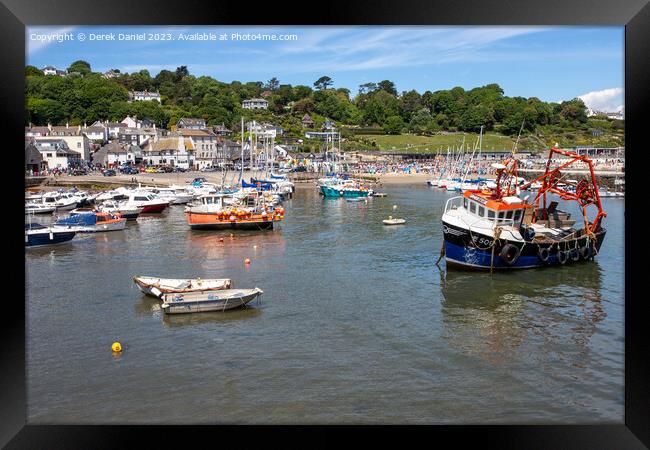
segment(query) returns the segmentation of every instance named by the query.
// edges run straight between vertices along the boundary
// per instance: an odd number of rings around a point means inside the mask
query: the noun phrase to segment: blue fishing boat
[[[370,190],[362,186],[356,186],[349,184],[334,184],[332,185],[322,185],[320,188],[321,193],[326,197],[331,198],[348,197],[368,197]]]
[[[32,247],[59,244],[72,240],[76,234],[76,232],[56,227],[47,227],[37,223],[29,223],[25,225],[25,247]]]
[[[454,266],[470,269],[494,270],[501,269],[521,269],[548,266],[557,266],[591,260],[599,253],[606,231],[602,226],[602,220],[606,215],[602,208],[591,161],[586,156],[552,148],[545,173],[520,187],[517,182],[517,160],[513,158],[502,164],[492,164],[497,171],[495,188],[468,190],[462,195],[448,200],[442,218],[444,241],[442,251],[448,267]],[[576,182],[573,191],[559,186],[562,177],[561,170],[573,163],[587,164],[591,172],[591,178]],[[578,202],[583,216],[577,221],[571,218],[571,214],[558,209],[559,201],[549,201],[551,195],[557,195],[561,200]],[[518,192],[539,181],[542,185],[532,202],[528,204],[528,197],[521,199]],[[551,165],[552,158],[560,156],[569,161],[557,167]],[[595,216],[591,221],[587,216],[587,207],[597,210]],[[575,223],[584,224],[583,228],[574,227]]]

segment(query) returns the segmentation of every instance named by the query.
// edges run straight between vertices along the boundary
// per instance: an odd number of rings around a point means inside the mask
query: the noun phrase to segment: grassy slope
[[[352,139],[358,142],[364,147],[385,151],[392,151],[414,153],[434,153],[438,151],[446,152],[447,148],[458,148],[463,140],[463,134],[423,136],[408,134],[400,135],[357,135]],[[612,147],[624,146],[624,131],[610,130],[604,130],[605,134],[599,137],[592,136],[590,131],[559,132],[548,127],[547,129],[540,129],[534,134],[521,138],[518,145],[518,150],[527,150],[538,151],[549,148],[557,143],[562,147],[585,146]],[[493,133],[488,133],[483,136],[482,150],[487,151],[511,151],[516,138],[501,135]],[[465,133],[465,147],[471,149],[477,142],[479,134],[471,133]],[[372,142],[376,142],[374,147],[368,147]]]

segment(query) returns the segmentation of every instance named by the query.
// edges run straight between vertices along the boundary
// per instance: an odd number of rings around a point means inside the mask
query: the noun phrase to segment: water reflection
[[[163,314],[162,319],[165,326],[170,328],[203,324],[209,323],[224,324],[242,321],[260,317],[262,314],[261,306],[256,305],[253,301],[253,306],[247,305],[243,308],[236,309],[219,312],[205,312],[198,314]]]
[[[492,362],[503,362],[512,358],[514,354],[534,342],[537,347],[536,358],[543,360],[553,357],[571,359],[575,366],[580,366],[580,359],[575,353],[586,355],[589,350],[590,339],[596,331],[596,325],[606,317],[602,302],[601,285],[602,273],[597,261],[560,268],[539,269],[514,272],[483,273],[441,270],[440,274],[441,300],[445,337],[467,354],[475,355]],[[465,336],[461,342],[455,338],[460,335]]]

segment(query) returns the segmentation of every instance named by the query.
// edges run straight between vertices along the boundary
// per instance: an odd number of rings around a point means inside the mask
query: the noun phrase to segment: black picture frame
[[[642,448],[650,445],[650,398],[648,361],[650,352],[643,278],[647,243],[643,219],[644,193],[639,191],[645,151],[643,112],[649,103],[650,7],[647,0],[634,0],[623,3],[610,1],[564,0],[501,2],[494,0],[439,0],[426,2],[413,0],[361,2],[331,1],[321,7],[302,3],[244,7],[238,2],[158,1],[127,2],[123,1],[70,0],[66,2],[39,2],[35,0],[4,0],[0,7],[3,81],[0,85],[2,130],[12,138],[4,142],[8,165],[5,179],[16,191],[6,203],[6,214],[13,216],[5,221],[5,272],[13,279],[13,264],[24,257],[19,220],[24,205],[19,187],[24,185],[23,172],[15,169],[23,136],[25,41],[25,25],[179,25],[183,24],[310,25],[610,25],[625,26],[625,95],[627,163],[626,168],[626,204],[633,206],[626,210],[625,275],[625,425],[592,426],[531,426],[523,424],[508,426],[454,426],[410,427],[406,432],[435,433],[458,445],[471,441],[500,448]],[[112,426],[35,426],[26,424],[25,307],[18,295],[6,293],[2,301],[4,314],[1,329],[3,349],[0,353],[0,444],[12,448],[111,448],[134,447],[137,439],[145,439],[147,447],[169,444],[171,436],[213,439],[219,435],[219,443],[224,444],[224,433],[243,442],[249,438],[241,429],[226,430],[222,427]],[[330,431],[351,430],[345,427],[300,428],[288,430],[294,437],[296,431],[316,431],[325,437],[320,441],[325,444]],[[253,427],[267,442],[279,428]],[[387,430],[364,429],[364,434],[383,439]],[[24,275],[24,265],[16,264],[18,273]]]

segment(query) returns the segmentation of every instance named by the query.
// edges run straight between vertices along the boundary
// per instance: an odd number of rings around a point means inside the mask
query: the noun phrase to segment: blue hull
[[[73,239],[76,233],[73,231],[66,231],[64,232],[56,232],[52,233],[52,239],[50,239],[50,233],[48,232],[27,235],[27,239],[25,243],[25,247],[31,247],[47,245],[53,245],[62,243],[67,242]]]
[[[361,197],[368,197],[368,191],[352,190],[338,190],[338,189],[325,186],[321,186],[321,190],[322,194],[326,197],[332,197],[337,198],[344,197],[348,198]]]

